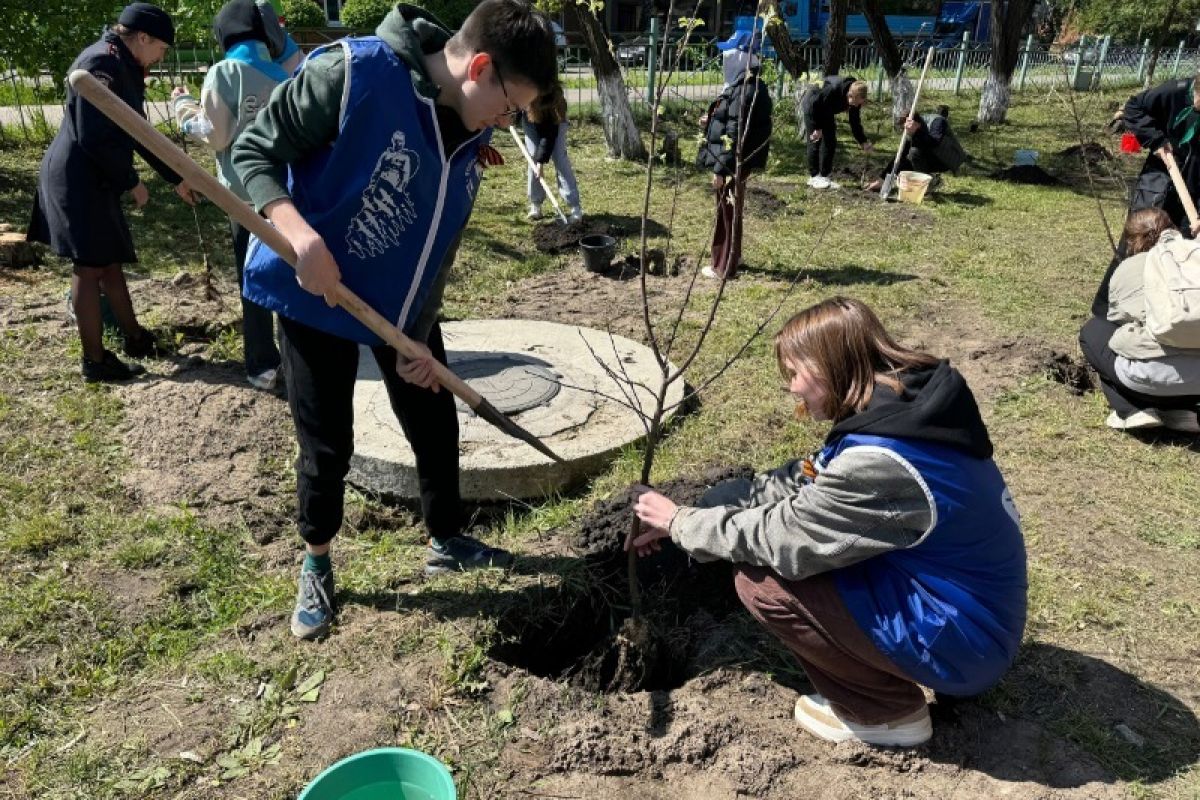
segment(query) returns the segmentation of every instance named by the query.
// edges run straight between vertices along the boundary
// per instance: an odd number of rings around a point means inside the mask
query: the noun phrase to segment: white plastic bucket
[[[900,202],[915,204],[920,204],[932,179],[929,174],[912,171],[901,171],[898,176],[897,183]]]

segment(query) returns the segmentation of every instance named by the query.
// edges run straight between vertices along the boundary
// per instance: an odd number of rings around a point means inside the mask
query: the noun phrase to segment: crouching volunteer
[[[808,674],[816,693],[799,697],[793,713],[801,728],[828,741],[856,740],[876,746],[912,746],[927,741],[933,732],[922,686],[950,695],[972,696],[995,684],[1012,664],[1026,620],[1026,556],[1017,513],[992,453],[992,446],[975,401],[962,376],[945,361],[896,344],[867,305],[838,296],[795,315],[775,337],[775,352],[792,394],[812,418],[834,423],[822,449],[812,458],[790,462],[753,480],[726,481],[708,492],[698,507],[680,507],[661,494],[640,486],[633,509],[648,529],[631,544],[643,555],[668,538],[698,561],[727,560],[734,563],[736,591],[747,609],[791,650]]]
[[[445,364],[445,350],[437,319],[447,275],[480,184],[482,162],[493,163],[488,143],[492,126],[504,126],[557,83],[556,49],[551,21],[523,0],[482,0],[453,36],[425,10],[400,3],[383,19],[375,36],[344,39],[309,57],[295,76],[274,91],[269,102],[233,145],[233,165],[252,202],[291,243],[299,259],[295,271],[265,245],[252,238],[245,271],[245,297],[279,314],[282,333],[282,365],[300,452],[296,463],[299,529],[307,547],[291,629],[301,639],[327,633],[335,609],[330,543],[342,524],[344,483],[353,449],[353,397],[360,343],[372,347],[395,414],[415,454],[424,522],[430,538],[426,573],[508,565],[512,556],[464,534],[459,485],[458,422],[453,398],[435,382],[434,361]],[[325,299],[340,281],[417,343],[423,355],[407,361],[343,309],[330,307]]]

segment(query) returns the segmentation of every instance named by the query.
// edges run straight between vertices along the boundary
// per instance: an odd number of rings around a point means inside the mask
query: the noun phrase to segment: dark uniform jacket
[[[59,131],[42,160],[28,239],[48,244],[55,253],[87,265],[99,266],[137,261],[132,238],[120,204],[120,196],[137,185],[139,179],[133,165],[134,149],[169,183],[178,184],[182,179],[112,122],[103,113],[68,87],[65,116]],[[144,70],[118,36],[110,31],[78,56],[70,70],[85,69],[144,117]]]
[[[1194,137],[1185,144],[1180,142],[1192,126],[1200,122],[1200,112],[1183,113],[1193,108],[1193,94],[1191,80],[1184,79],[1171,81],[1131,97],[1126,104],[1124,115],[1127,130],[1132,131],[1143,148],[1151,151],[1136,184],[1131,210],[1154,207],[1162,207],[1182,230],[1188,227],[1181,203],[1174,189],[1164,162],[1152,152],[1169,141],[1186,184],[1194,199],[1200,189],[1200,153],[1196,150],[1199,144]]]
[[[1200,175],[1199,128],[1185,144],[1183,140],[1194,125],[1200,125],[1200,112],[1189,111],[1193,108],[1192,80],[1179,78],[1130,97],[1124,108],[1124,121],[1127,130],[1135,135],[1140,145],[1151,152],[1136,182],[1129,211],[1158,207],[1167,212],[1176,226],[1185,231],[1190,228],[1180,200],[1176,193],[1165,164],[1153,151],[1169,141],[1185,184],[1195,201],[1200,191]],[[1105,320],[1108,310],[1109,285],[1113,273],[1125,257],[1125,241],[1124,236],[1096,293],[1092,308],[1094,317]]]
[[[822,130],[835,124],[834,115],[846,111],[854,140],[860,144],[868,141],[861,122],[861,108],[850,105],[847,97],[851,84],[857,80],[854,76],[832,76],[824,80],[820,88],[806,95],[802,105],[802,111],[807,131]]]
[[[771,133],[773,104],[769,89],[759,76],[758,70],[750,70],[737,82],[727,87],[709,109],[707,125],[697,158],[697,165],[718,175],[729,177],[735,174],[740,151],[744,174],[751,170],[760,170],[766,167]]]

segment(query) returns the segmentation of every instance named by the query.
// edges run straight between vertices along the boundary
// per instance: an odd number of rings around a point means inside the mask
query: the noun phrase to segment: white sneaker
[[[1116,411],[1112,411],[1106,420],[1106,425],[1111,428],[1119,430],[1147,429],[1161,427],[1164,423],[1159,411],[1155,409],[1146,409],[1137,411],[1125,418],[1120,417]]]
[[[1200,433],[1200,421],[1197,417],[1197,412],[1185,409],[1163,409],[1158,412],[1163,425],[1170,430],[1189,433]]]
[[[808,186],[812,188],[820,190],[830,188],[832,182],[828,178],[820,176],[815,176],[809,179]]]
[[[542,219],[543,215],[541,206],[538,204],[531,204],[527,215],[527,219],[532,220],[538,220]]]
[[[568,220],[571,222],[580,222],[583,218],[583,213],[580,207],[576,206],[568,210]]]
[[[837,182],[830,179],[826,179],[826,188],[833,189],[841,189],[841,184]]]
[[[275,369],[268,369],[257,375],[248,376],[248,381],[254,388],[265,391],[272,391],[276,388],[278,381],[278,371]]]
[[[807,181],[807,186],[810,188],[815,188],[814,184],[818,176],[811,176]]]
[[[801,696],[796,702],[794,716],[801,728],[823,740],[834,742],[857,741],[870,745],[888,747],[913,747],[927,742],[932,737],[932,726],[928,708],[924,707],[910,715],[888,723],[873,725],[864,725],[841,719],[822,695],[814,694]]]
[[[702,268],[700,273],[703,277],[716,280],[720,280],[721,276],[717,274],[711,265]]]

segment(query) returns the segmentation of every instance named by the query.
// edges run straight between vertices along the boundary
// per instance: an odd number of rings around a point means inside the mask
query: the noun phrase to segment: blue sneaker
[[[321,638],[328,634],[334,613],[333,599],[335,588],[334,576],[332,570],[322,573],[302,569],[299,579],[299,587],[296,605],[291,618],[291,632],[298,638],[305,640]]]
[[[437,544],[431,544],[427,550],[426,575],[434,575],[494,567],[503,568],[510,566],[513,560],[512,554],[505,550],[488,546],[476,538],[464,535],[460,535],[442,540]]]

